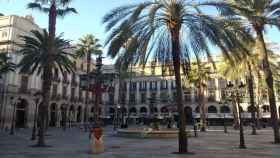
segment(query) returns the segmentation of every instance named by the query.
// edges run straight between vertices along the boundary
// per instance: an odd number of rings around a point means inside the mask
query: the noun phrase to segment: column
[[[221,101],[221,93],[219,85],[219,80],[216,76],[214,80],[215,86],[215,100],[217,101]]]
[[[140,87],[140,82],[142,81],[137,81],[136,84],[136,104],[139,104],[141,102],[141,98]]]

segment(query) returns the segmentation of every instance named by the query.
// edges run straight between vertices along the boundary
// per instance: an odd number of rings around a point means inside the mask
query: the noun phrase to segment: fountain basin
[[[178,136],[178,130],[153,130],[150,128],[146,128],[148,129],[119,129],[117,132],[117,136],[133,138],[159,138],[157,139],[166,138],[177,138]],[[187,131],[187,136],[191,136],[190,132]]]

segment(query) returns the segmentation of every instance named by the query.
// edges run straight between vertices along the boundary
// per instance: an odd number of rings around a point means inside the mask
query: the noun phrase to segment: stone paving
[[[47,148],[35,148],[30,146],[35,144],[35,142],[30,141],[31,129],[17,131],[16,135],[11,136],[6,132],[0,131],[0,158],[242,158],[280,158],[280,145],[276,145],[271,143],[273,139],[272,134],[272,130],[268,129],[259,131],[257,136],[250,135],[250,130],[247,130],[245,136],[247,149],[238,149],[239,139],[238,131],[230,130],[228,135],[221,130],[211,130],[205,133],[199,132],[199,138],[189,138],[189,148],[193,155],[177,155],[171,153],[177,151],[177,139],[144,139],[116,137],[111,127],[106,127],[104,139],[106,150],[104,153],[97,155],[90,154],[89,150],[90,146],[88,133],[86,133],[77,128],[67,129],[65,133],[60,129],[49,129],[46,137],[47,139],[47,144],[52,146]]]

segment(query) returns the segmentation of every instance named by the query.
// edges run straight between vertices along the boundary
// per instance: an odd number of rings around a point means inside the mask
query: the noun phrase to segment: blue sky
[[[63,32],[65,38],[75,41],[81,37],[86,34],[92,34],[101,40],[101,44],[106,39],[106,35],[104,31],[104,25],[102,25],[102,17],[109,11],[114,8],[125,4],[134,3],[140,2],[145,0],[74,0],[71,6],[76,8],[79,13],[73,15],[67,16],[63,19],[58,19],[57,26],[57,32],[59,33]],[[30,10],[26,9],[26,4],[33,0],[0,0],[0,13],[4,13],[6,15],[21,15],[19,16],[32,15],[35,19],[36,23],[41,27],[46,29],[48,21],[47,15],[34,10]],[[280,34],[277,29],[269,29],[268,34],[266,37],[268,39],[279,44],[280,42]]]

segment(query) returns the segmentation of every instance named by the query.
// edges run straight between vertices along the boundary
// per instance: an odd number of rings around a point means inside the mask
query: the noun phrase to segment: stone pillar
[[[191,102],[196,102],[195,98],[196,96],[196,89],[194,85],[192,83],[191,88],[192,86],[191,91]]]
[[[140,84],[141,80],[140,83],[138,80],[136,83],[136,105],[140,103],[141,101],[141,97],[140,88]]]
[[[219,85],[219,80],[216,76],[214,80],[215,86],[214,85],[215,91],[215,100],[219,102],[221,101],[221,93]]]

